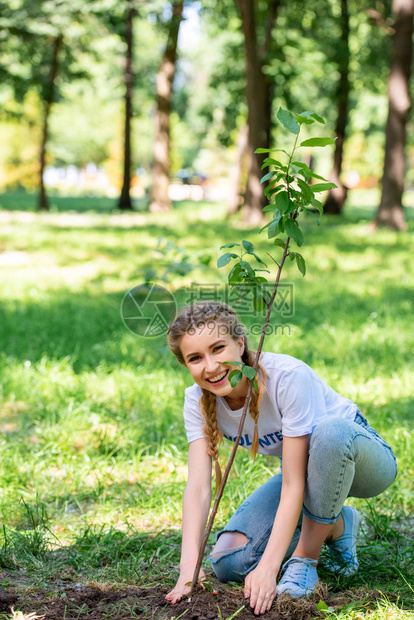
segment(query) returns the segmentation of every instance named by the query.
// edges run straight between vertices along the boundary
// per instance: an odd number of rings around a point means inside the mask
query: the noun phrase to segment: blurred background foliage
[[[133,200],[117,206],[136,209],[135,199],[144,201],[140,208],[169,209],[172,199],[192,197],[172,191],[160,199],[155,186],[162,176],[155,166],[163,147],[159,171],[167,168],[168,183],[202,185],[202,197],[235,200],[234,210],[247,200],[249,208],[248,180],[253,174],[243,155],[242,135],[247,123],[252,136],[255,103],[248,100],[249,65],[256,59],[253,75],[261,79],[267,101],[268,126],[260,128],[255,146],[283,145],[285,139],[275,123],[279,105],[295,111],[313,109],[326,118],[328,134],[334,135],[340,116],[345,124],[343,154],[338,176],[341,186],[361,189],[378,187],[382,177],[388,104],[387,89],[397,22],[412,25],[412,0],[403,0],[403,13],[394,13],[391,0],[316,0],[312,2],[276,0],[175,0],[168,2],[161,0],[90,0],[1,0],[0,5],[0,191],[23,189],[32,192],[40,188],[40,209],[49,207],[43,183],[64,193],[117,197],[125,180],[125,163],[131,174],[126,187]],[[413,132],[407,108],[404,119],[407,138],[404,146],[406,159],[405,188],[412,186]],[[332,169],[332,153],[316,154],[316,170],[329,175]],[[341,79],[345,71],[348,86],[346,109],[339,109]],[[126,91],[130,88],[130,130],[124,129]],[[131,52],[130,85],[126,83],[125,60],[129,46]],[[159,85],[162,79],[171,81],[171,93],[160,96]],[[259,82],[256,114],[261,118],[260,105]],[[125,145],[125,131],[130,131],[130,145]],[[173,28],[178,32],[178,43],[174,45]],[[132,27],[128,40],[128,18]]]

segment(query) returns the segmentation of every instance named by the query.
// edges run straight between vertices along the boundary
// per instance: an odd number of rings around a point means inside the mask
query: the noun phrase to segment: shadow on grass
[[[120,210],[118,207],[119,197],[111,197],[95,195],[71,196],[65,196],[49,190],[48,194],[50,207],[50,211],[45,213],[66,213],[70,212],[77,213],[118,214],[148,213],[149,201],[148,197],[136,198],[131,198],[133,210]],[[16,211],[39,212],[38,207],[38,193],[20,191],[0,193],[0,209],[8,211]],[[179,211],[192,203],[196,209],[207,201],[194,202],[187,200],[173,202],[174,211]]]
[[[49,192],[50,213],[70,211],[80,213],[92,212],[99,213],[107,213],[120,212],[117,207],[118,199],[101,196],[62,196]],[[38,212],[38,194],[21,191],[17,192],[7,192],[0,194],[0,208],[9,211],[27,211]],[[148,206],[148,200],[144,199],[133,199],[134,211],[139,212],[146,211]]]
[[[50,360],[57,360],[70,356],[76,373],[85,368],[95,368],[103,362],[110,366],[117,364],[137,364],[149,357],[155,360],[157,355],[169,357],[164,334],[159,338],[130,338],[128,348],[120,347],[128,332],[122,321],[120,311],[125,292],[100,294],[89,291],[75,293],[64,289],[51,292],[47,301],[3,301],[0,306],[0,336],[3,352],[13,358],[34,363],[46,357]],[[321,280],[320,286],[304,282],[300,297],[296,302],[293,317],[286,319],[274,310],[272,322],[291,323],[304,331],[308,339],[324,325],[341,325],[351,333],[363,329],[365,325],[373,325],[372,312],[379,324],[388,316],[401,318],[403,328],[412,314],[413,306],[412,291],[408,285],[397,283],[377,286],[377,293],[368,296],[363,292],[343,290],[341,281],[326,288]],[[392,334],[386,334],[387,338],[379,346],[376,338],[363,340],[353,348],[352,355],[361,360],[374,356],[393,366],[395,372],[409,361],[408,353],[397,339],[393,341]],[[263,317],[240,315],[248,330],[254,324],[260,325]],[[179,289],[174,294],[178,308],[188,299],[188,289]],[[103,282],[104,275],[98,277],[97,281]],[[408,349],[410,344],[409,338],[406,343]]]

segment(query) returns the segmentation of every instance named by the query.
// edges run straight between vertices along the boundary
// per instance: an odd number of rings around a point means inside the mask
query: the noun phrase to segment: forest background
[[[326,212],[341,213],[349,188],[378,188],[382,178],[383,195],[377,221],[405,229],[404,215],[400,209],[404,184],[412,185],[412,142],[409,122],[412,43],[412,7],[409,1],[354,3],[349,0],[338,2],[235,2],[231,0],[165,3],[161,1],[114,3],[104,0],[87,3],[58,0],[26,2],[2,2],[1,39],[1,123],[0,186],[5,190],[20,188],[31,191],[39,187],[39,209],[49,209],[45,184],[69,193],[85,192],[116,196],[122,191],[119,208],[132,209],[131,196],[142,200],[139,208],[146,208],[148,196],[151,210],[171,209],[171,198],[185,197],[183,188],[169,187],[170,181],[198,185],[187,197],[226,198],[233,213],[244,203],[246,216],[251,222],[266,202],[259,186],[261,156],[252,156],[258,143],[270,148],[278,138],[275,117],[279,105],[295,110],[317,108],[338,140],[332,162],[326,156],[316,165],[340,186],[329,194]]]
[[[396,451],[399,477],[388,491],[371,501],[352,500],[363,516],[359,553],[362,570],[345,582],[321,570],[328,611],[311,606],[275,610],[273,618],[306,618],[335,613],[342,618],[412,618],[413,601],[413,395],[413,213],[412,60],[413,1],[317,0],[309,2],[275,0],[165,1],[0,0],[0,425],[2,449],[0,495],[0,618],[18,617],[20,611],[55,618],[174,618],[189,609],[171,610],[162,599],[178,576],[181,502],[186,478],[186,439],[182,421],[183,390],[191,380],[167,350],[164,333],[146,337],[128,330],[120,311],[126,292],[150,280],[161,284],[177,306],[199,297],[228,293],[225,274],[215,266],[221,244],[243,239],[253,241],[260,256],[274,247],[258,228],[270,217],[262,212],[267,199],[259,182],[261,159],[252,152],[259,147],[292,148],[291,138],[276,120],[279,107],[297,112],[312,110],[326,118],[323,135],[338,136],[334,146],[303,152],[303,158],[318,173],[336,182],[338,190],[329,194],[320,227],[312,218],[304,222],[306,278],[289,262],[282,284],[294,293],[287,314],[279,297],[265,349],[292,354],[308,363],[335,389],[354,400]],[[241,501],[274,471],[274,462],[259,456],[255,463],[240,449],[214,529],[218,530]],[[209,596],[211,618],[246,618],[240,589],[220,588],[219,598]],[[242,314],[253,350],[257,343],[257,315]],[[231,446],[229,441],[221,449],[223,464]],[[270,280],[277,271],[269,259]]]

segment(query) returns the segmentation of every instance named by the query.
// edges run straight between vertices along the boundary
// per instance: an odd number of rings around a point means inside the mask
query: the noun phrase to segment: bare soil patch
[[[104,584],[53,584],[46,590],[34,590],[19,587],[14,593],[0,593],[0,612],[11,612],[11,607],[25,615],[50,620],[95,620],[107,618],[114,620],[130,620],[137,618],[148,620],[214,620],[228,620],[233,617],[239,620],[252,620],[255,616],[245,600],[241,589],[221,586],[217,595],[209,591],[198,590],[190,599],[186,598],[173,607],[163,599],[168,589],[159,587],[145,588],[126,587],[122,589],[109,587]],[[322,585],[320,591],[311,599],[292,599],[286,595],[277,598],[271,610],[264,617],[269,620],[308,620],[324,616],[317,608],[317,603],[322,598],[328,605],[338,609],[353,601],[357,601],[367,607],[382,595],[377,591],[368,591],[364,589],[346,592],[338,596],[331,596]]]

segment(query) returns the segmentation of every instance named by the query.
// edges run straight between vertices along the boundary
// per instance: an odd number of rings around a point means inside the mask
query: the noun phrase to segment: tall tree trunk
[[[245,125],[240,131],[237,143],[237,159],[234,171],[231,190],[228,207],[227,215],[232,215],[238,212],[241,207],[241,195],[242,193],[241,186],[247,152],[248,136],[248,125]]]
[[[409,83],[411,70],[414,0],[393,0],[393,10],[395,17],[395,31],[393,37],[391,68],[388,86],[389,109],[386,127],[386,139],[381,201],[376,217],[376,226],[385,225],[394,230],[406,230],[406,224],[402,201],[402,197],[404,189],[404,179],[406,166],[405,159],[406,124],[410,107]]]
[[[131,130],[132,108],[133,82],[133,20],[135,13],[132,3],[132,0],[128,0],[128,5],[126,19],[126,23],[125,40],[127,44],[127,52],[126,56],[124,80],[125,84],[125,113],[124,136],[124,159],[123,182],[121,193],[118,206],[121,210],[133,210],[130,194],[131,178]]]
[[[58,71],[59,61],[59,52],[61,48],[63,40],[63,35],[59,34],[54,40],[53,45],[53,49],[48,87],[44,101],[43,110],[43,121],[39,163],[39,191],[38,206],[39,210],[50,210],[44,183],[44,174],[46,163],[46,158],[47,144],[49,132],[49,122],[50,114],[54,99],[55,89],[55,84]]]
[[[177,46],[179,30],[182,19],[183,5],[183,0],[177,0],[172,3],[172,13],[167,42],[160,68],[157,76],[156,93],[157,105],[155,119],[156,133],[155,137],[153,161],[150,211],[168,211],[172,207],[168,192],[170,177],[170,119],[173,84],[177,54]]]
[[[262,217],[262,211],[266,201],[260,179],[262,175],[261,167],[265,155],[253,153],[259,147],[270,148],[271,110],[270,84],[263,70],[271,39],[271,33],[280,4],[280,0],[273,0],[269,3],[266,26],[266,37],[263,47],[259,48],[257,38],[255,10],[255,0],[237,0],[240,11],[244,36],[246,56],[246,94],[248,109],[248,140],[247,149],[249,156],[249,164],[248,177],[243,208],[245,220],[251,223],[258,223]]]
[[[350,59],[349,40],[349,21],[348,0],[341,0],[341,33],[339,55],[338,61],[340,78],[339,79],[337,94],[337,103],[338,105],[335,132],[337,139],[335,145],[333,161],[333,168],[329,179],[336,184],[337,188],[331,189],[328,193],[324,208],[324,212],[330,214],[340,214],[346,199],[347,193],[347,189],[340,180],[343,158],[343,152],[348,116],[350,84],[349,81],[349,63]]]

